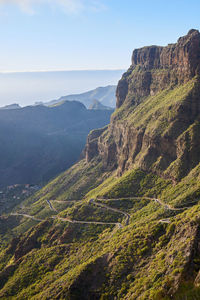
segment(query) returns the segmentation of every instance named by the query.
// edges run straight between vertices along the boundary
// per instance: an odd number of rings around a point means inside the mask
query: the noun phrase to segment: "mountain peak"
[[[191,63],[196,62],[196,56],[198,56],[198,66],[200,63],[199,55],[200,47],[200,35],[199,30],[191,29],[188,34],[178,39],[177,43],[173,44],[169,44],[169,45],[165,47],[159,46],[149,46],[134,50],[132,57],[132,67],[141,66],[149,70],[156,68],[164,68],[175,67],[179,64],[179,68],[184,68],[187,64],[191,69],[192,74],[195,71],[190,67],[192,67]]]
[[[15,103],[11,104],[10,104],[0,108],[1,109],[20,109],[21,107],[19,104]]]
[[[34,195],[17,205],[10,215],[3,214],[0,218],[0,242],[3,231],[5,241],[0,249],[1,262],[0,267],[0,299],[123,299],[152,299],[156,300],[173,299],[200,299],[200,141],[200,80],[198,71],[200,39],[198,31],[191,30],[187,35],[179,39],[177,43],[162,47],[152,46],[135,50],[134,64],[123,76],[117,88],[119,110],[115,111],[108,126],[90,131],[81,160],[48,184]],[[74,114],[63,114],[66,123],[69,119],[69,129],[64,131],[64,137],[72,133],[74,120],[82,132],[84,123],[77,120],[77,109]],[[4,245],[12,234],[16,237],[5,250]],[[4,195],[0,195],[1,205],[5,202]],[[57,146],[52,161],[60,151]],[[84,110],[91,117],[95,112]],[[70,140],[69,149],[75,151]],[[44,109],[54,112],[63,107],[55,109]],[[73,134],[77,140],[78,128]],[[100,102],[94,101],[95,105],[99,106]],[[45,141],[42,146],[48,149]],[[53,118],[47,118],[51,124]],[[9,139],[9,144],[16,151]],[[60,122],[60,114],[56,119]],[[30,134],[31,142],[34,136]]]
[[[134,50],[132,57],[132,64],[128,71],[123,76],[118,85],[117,92],[117,107],[120,107],[125,101],[128,91],[128,77],[132,77],[132,88],[134,96],[134,103],[139,102],[142,97],[154,94],[164,89],[168,86],[176,86],[174,85],[185,83],[196,75],[200,73],[200,35],[199,30],[191,29],[188,34],[178,39],[177,43],[169,45],[165,47],[159,46],[149,46]]]
[[[188,34],[188,36],[191,35],[195,34],[199,34],[199,30],[195,29],[190,29],[188,32],[187,36]]]
[[[89,107],[90,110],[113,110],[111,107],[103,105],[101,102],[96,99],[94,99]]]

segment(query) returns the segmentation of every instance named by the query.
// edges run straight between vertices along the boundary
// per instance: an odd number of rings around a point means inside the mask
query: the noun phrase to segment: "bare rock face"
[[[186,36],[179,38],[177,44],[170,44],[166,47],[152,46],[134,50],[132,57],[132,64],[128,72],[124,74],[117,87],[117,109],[125,102],[128,92],[132,91],[132,103],[140,101],[140,98],[145,96],[152,95],[168,86],[173,86],[179,83],[183,83],[189,80],[197,74],[200,74],[200,34],[198,30],[191,29]]]
[[[87,138],[86,146],[84,150],[85,155],[86,159],[88,162],[92,160],[92,158],[93,158],[99,154],[98,143],[98,139],[101,135],[107,128],[108,127],[103,127],[105,128],[98,129],[91,131]]]
[[[134,50],[132,57],[132,65],[119,82],[117,89],[117,111],[111,118],[111,122],[107,129],[102,131],[94,131],[88,138],[85,152],[87,161],[91,160],[97,156],[102,160],[104,168],[110,170],[116,170],[119,176],[126,170],[132,167],[139,168],[146,171],[152,171],[166,178],[170,178],[175,182],[182,178],[193,168],[199,163],[200,159],[200,126],[199,122],[200,118],[200,33],[196,30],[190,30],[186,36],[179,38],[177,44],[171,44],[166,47],[162,47],[152,46]],[[176,88],[179,88],[179,96],[181,101],[177,102],[172,100],[164,113],[168,116],[162,121],[171,125],[164,127],[168,129],[162,131],[162,126],[151,132],[149,128],[148,122],[144,125],[137,126],[131,118],[131,113],[138,110],[140,106],[149,96],[155,96],[163,90],[172,91]],[[156,110],[149,117],[149,121],[152,125],[152,119],[156,124],[158,116],[162,118],[162,109]],[[187,95],[182,97],[183,92],[182,87],[191,83],[191,80],[195,82],[187,91]],[[165,95],[160,101],[166,101],[167,91]]]
[[[161,69],[175,69],[180,79],[189,76],[194,76],[199,64],[200,37],[200,34],[198,30],[191,29],[186,36],[179,38],[176,44],[170,44],[165,47],[152,46],[134,50],[132,57],[132,66],[135,67],[139,65],[143,67],[144,70]]]

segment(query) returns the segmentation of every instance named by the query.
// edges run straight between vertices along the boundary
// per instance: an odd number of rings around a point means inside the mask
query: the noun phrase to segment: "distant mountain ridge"
[[[88,136],[83,159],[52,181],[46,186],[13,210],[12,214],[0,217],[0,242],[2,231],[4,241],[11,232],[14,238],[6,249],[0,251],[1,262],[0,267],[0,299],[62,299],[87,300],[91,299],[102,300],[126,299],[143,300],[189,300],[200,299],[200,54],[200,31],[192,29],[175,43],[165,47],[151,46],[134,50],[130,67],[118,83],[117,92],[117,108],[113,114],[109,125],[97,130],[92,130]],[[89,110],[93,114],[101,111]],[[58,109],[62,106],[55,106],[52,110]]]
[[[102,103],[95,99],[94,101],[93,99],[93,101],[89,107],[89,109],[100,110],[113,110],[114,112],[114,109],[108,106],[103,105]]]
[[[52,106],[56,104],[62,104],[66,101],[78,101],[84,104],[87,108],[91,107],[94,103],[94,101],[98,101],[100,104],[104,106],[112,109],[115,108],[116,104],[116,90],[117,86],[113,85],[108,85],[110,86],[101,87],[97,87],[96,89],[85,92],[84,93],[67,95],[68,96],[63,96],[57,99],[46,102],[40,101],[36,101],[33,106]],[[19,104],[15,103],[14,103],[1,107],[0,108],[1,109],[18,109],[22,108]]]
[[[110,86],[103,87],[99,87],[93,90],[91,90],[87,92],[79,94],[73,94],[65,96],[60,97],[59,99],[50,101],[43,104],[48,106],[53,105],[60,102],[68,100],[69,101],[75,100],[78,101],[82,102],[88,109],[91,104],[92,104],[94,100],[97,100],[103,105],[114,108],[116,105],[116,86],[114,85],[108,85]]]
[[[43,184],[53,177],[66,169],[79,159],[81,152],[84,147],[87,135],[92,129],[104,126],[108,124],[112,111],[105,110],[103,111],[87,110],[83,103],[75,101],[66,101],[61,105],[51,107],[47,107],[42,105],[34,106],[29,106],[18,109],[0,109],[0,138],[1,142],[0,153],[0,186],[4,186],[17,183],[20,184],[26,183],[39,184]]]
[[[20,109],[21,107],[19,104],[15,103],[1,107],[0,108],[1,109]]]
[[[1,102],[0,106],[6,105],[12,103],[18,103],[23,107],[34,103],[35,102],[48,102],[51,100],[58,99],[59,97],[73,94],[77,94],[94,89],[97,87],[103,87],[107,85],[116,85],[118,81],[121,77],[125,70],[74,70],[70,71],[55,71],[33,72],[4,73],[0,73],[0,80],[1,84],[0,95]],[[72,100],[78,100],[77,98]]]

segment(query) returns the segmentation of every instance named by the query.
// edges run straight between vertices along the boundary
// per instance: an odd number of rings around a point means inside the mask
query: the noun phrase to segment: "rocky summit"
[[[200,34],[198,30],[191,29],[186,36],[179,38],[176,44],[170,44],[165,47],[152,46],[134,50],[132,57],[132,64],[128,71],[123,76],[118,85],[117,92],[117,106],[118,108],[123,104],[125,100],[128,101],[127,96],[129,93],[133,93],[132,104],[137,102],[142,98],[150,95],[154,95],[158,92],[168,87],[174,87],[175,85],[185,83],[200,73]]]
[[[165,178],[170,178],[175,181],[179,180],[184,176],[199,163],[199,155],[200,151],[198,121],[200,114],[200,103],[199,99],[200,91],[199,77],[200,67],[200,33],[196,30],[190,30],[186,36],[180,38],[176,44],[171,44],[166,47],[162,47],[152,46],[139,49],[133,51],[132,60],[132,65],[119,82],[117,89],[117,111],[112,115],[111,123],[108,129],[104,134],[107,138],[100,136],[98,140],[98,145],[96,153],[90,149],[94,146],[94,141],[87,143],[88,152],[101,156],[105,166],[113,169],[117,168],[120,175],[126,170],[135,166],[147,171],[150,170]],[[90,153],[87,157],[92,158]],[[89,136],[88,141],[92,140]],[[188,149],[188,142],[190,146]]]
[[[165,300],[169,299],[184,300],[200,299],[200,67],[200,32],[192,28],[186,36],[179,38],[176,44],[170,44],[165,47],[150,46],[133,51],[131,66],[118,83],[117,92],[117,107],[108,126],[91,131],[87,139],[82,159],[43,188],[0,217],[0,299],[42,299],[105,300],[130,299]]]

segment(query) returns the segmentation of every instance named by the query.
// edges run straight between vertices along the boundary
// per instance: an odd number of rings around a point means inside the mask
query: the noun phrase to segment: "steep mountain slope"
[[[0,187],[20,183],[28,183],[39,184],[47,182],[51,178],[70,167],[74,162],[78,160],[83,149],[87,135],[91,129],[104,126],[109,122],[111,112],[107,111],[91,111],[86,109],[84,105],[79,102],[64,102],[61,106],[49,108],[43,106],[29,107],[11,110],[0,110],[0,137],[1,141],[0,154]]]
[[[59,100],[54,100],[44,104],[46,105],[50,105],[58,103],[62,101],[67,101],[65,100],[72,101],[74,100],[82,102],[88,109],[95,99],[99,101],[102,105],[108,106],[114,108],[115,108],[116,100],[116,86],[112,85],[108,85],[110,86],[103,87],[99,87],[93,90],[91,90],[87,92],[79,94],[75,94],[64,96],[58,99]]]
[[[85,158],[55,179],[32,197],[26,200],[9,215],[4,215],[0,220],[4,225],[1,239],[5,243],[15,236],[8,246],[3,245],[0,255],[0,282],[1,286],[0,297],[4,299],[120,299],[191,299],[200,299],[200,293],[200,175],[199,135],[200,119],[200,33],[196,30],[191,30],[186,36],[179,39],[177,43],[166,47],[151,46],[133,51],[132,65],[119,82],[117,90],[117,109],[112,116],[110,124],[104,128],[92,131],[88,137],[85,149]]]

